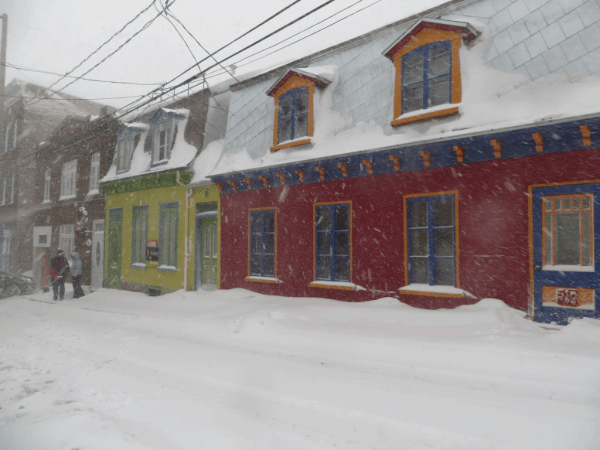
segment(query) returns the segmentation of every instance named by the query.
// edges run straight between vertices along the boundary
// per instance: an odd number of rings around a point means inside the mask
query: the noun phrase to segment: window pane
[[[556,198],[554,201],[554,209],[557,210],[561,210],[561,200],[560,198]]]
[[[278,126],[278,142],[283,142],[287,141],[291,139],[291,119],[282,119],[280,118]]]
[[[590,197],[586,196],[584,197],[583,198],[583,202],[582,200],[583,205],[583,209],[589,209],[590,207]]]
[[[304,136],[307,136],[308,132],[308,116],[305,114],[296,114],[295,119],[294,129],[294,133],[293,140]]]
[[[428,77],[431,78],[450,73],[450,49],[446,47],[431,49],[429,52],[429,56],[430,60],[429,62]]]
[[[410,283],[429,284],[428,279],[428,271],[429,269],[428,264],[428,260],[425,258],[410,258]]]
[[[331,250],[330,235],[329,233],[317,233],[317,253],[320,255],[327,255],[331,254]]]
[[[274,244],[275,238],[274,234],[269,233],[264,235],[263,244],[263,253],[272,254],[274,253]]]
[[[454,286],[454,258],[435,258],[435,285],[443,285]]]
[[[275,230],[275,226],[274,213],[265,213],[264,216],[264,232],[274,232]]]
[[[296,98],[296,105],[295,105],[297,114],[298,113],[306,113],[308,110],[308,92],[304,89],[298,90],[298,94]]]
[[[349,250],[348,233],[342,232],[344,233],[335,233],[335,254],[339,256],[344,255],[349,255]]]
[[[280,97],[279,102],[279,118],[287,118],[291,115],[292,107],[292,96],[290,95],[286,95],[288,96]]]
[[[578,213],[564,213],[555,215],[556,228],[555,231],[555,247],[556,255],[555,260],[557,265],[580,265],[580,221]]]
[[[349,209],[346,207],[336,207],[334,211],[335,216],[334,229],[337,230],[349,230]]]
[[[330,230],[330,210],[327,208],[319,208],[316,212],[316,224],[317,230]]]
[[[552,210],[551,199],[544,199],[545,210],[547,211],[551,211]]]
[[[267,255],[269,256],[263,256],[263,276],[274,276],[274,256]]]
[[[454,256],[454,229],[435,229],[434,232],[435,246],[435,250],[434,252],[435,256]]]
[[[573,209],[577,210],[580,209],[580,197],[577,197],[573,198]]]
[[[434,212],[434,226],[453,226],[453,216],[454,210],[453,205],[453,201],[449,199],[434,202],[433,206]]]
[[[563,201],[564,206],[564,210],[570,210],[571,208],[571,199],[569,198],[565,198]]]
[[[218,255],[218,235],[217,237],[218,232],[217,223],[214,223],[213,226],[213,257],[215,257],[215,259]]]
[[[428,230],[410,230],[410,256],[428,256]]]
[[[423,52],[412,52],[405,56],[402,61],[402,84],[405,85],[410,84],[415,82],[419,82],[423,80]]]
[[[334,281],[349,281],[349,263],[347,258],[335,258],[335,268]]]
[[[256,213],[252,213],[251,216],[251,232],[253,233],[260,232],[261,230],[261,214]]]
[[[591,256],[591,215],[588,211],[583,214],[583,222],[582,227],[583,237],[582,241],[583,263],[584,266],[588,266],[592,265]]]
[[[316,272],[317,279],[326,280],[331,280],[330,271],[330,257],[317,257],[317,268]]]
[[[252,255],[250,261],[250,271],[251,275],[255,275],[260,276],[260,256],[256,255]]]
[[[450,102],[450,76],[443,76],[429,81],[429,107],[432,107]]]
[[[423,109],[423,87],[422,83],[418,83],[409,87],[404,87],[402,91],[402,113],[406,113]]]
[[[259,254],[260,252],[260,234],[256,233],[252,233],[251,238],[251,253],[254,254]]]
[[[427,227],[427,212],[428,204],[424,202],[416,203],[418,202],[409,203],[410,225],[408,225],[412,228],[419,227]]]
[[[551,229],[552,231],[552,215],[549,213],[545,213],[545,254],[546,258],[544,264],[548,265],[552,265],[552,234]]]

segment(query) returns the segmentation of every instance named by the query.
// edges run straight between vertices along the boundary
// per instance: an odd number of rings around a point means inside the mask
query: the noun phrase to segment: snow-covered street
[[[48,293],[0,301],[0,448],[8,450],[31,449],[65,450],[122,449],[287,449],[600,449],[599,421],[600,405],[600,323],[587,319],[549,330],[522,318],[523,314],[494,299],[452,310],[427,311],[408,307],[391,298],[356,304],[319,299],[268,297],[242,290],[206,292],[180,292],[156,298],[124,291],[102,290],[81,299],[52,303]]]

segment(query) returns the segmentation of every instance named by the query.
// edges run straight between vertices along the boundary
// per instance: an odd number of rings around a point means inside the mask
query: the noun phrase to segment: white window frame
[[[45,203],[50,202],[50,197],[51,177],[51,169],[47,168],[45,172],[44,191],[44,197],[43,202]]]
[[[17,139],[17,121],[18,120],[14,119],[5,126],[4,133],[5,138],[4,147],[4,151],[5,153],[12,150],[16,149]]]
[[[33,232],[34,239],[33,240],[33,244],[34,248],[48,248],[51,246],[51,242],[52,226],[41,226],[39,227],[34,227]],[[46,236],[46,243],[40,243],[39,240],[40,236]]]
[[[75,225],[59,225],[59,248],[63,250],[67,259],[67,260],[71,261],[71,255],[75,248]]]
[[[117,145],[117,172],[119,173],[128,171],[130,168],[130,151],[129,153],[130,144],[129,140],[130,139],[126,138],[119,141]]]
[[[1,180],[1,184],[0,188],[1,192],[0,199],[0,206],[5,205],[6,197],[6,177],[7,176],[3,175]]]
[[[61,186],[60,199],[68,199],[76,197],[76,189],[77,167],[77,160],[73,160],[63,164],[62,170],[61,181]]]
[[[90,185],[89,189],[90,193],[98,192],[99,188],[99,180],[100,158],[100,152],[96,152],[91,155],[90,172]]]
[[[14,202],[14,187],[15,175],[13,174],[10,175],[10,180],[8,184],[10,188],[9,194],[7,200],[7,204],[13,204]]]
[[[170,126],[167,124],[163,124],[156,128],[155,132],[154,147],[154,153],[153,164],[170,160],[169,159],[169,150],[168,152],[169,144],[169,132]],[[164,157],[163,159],[159,159],[161,146],[160,143],[160,136],[163,131],[165,132]]]

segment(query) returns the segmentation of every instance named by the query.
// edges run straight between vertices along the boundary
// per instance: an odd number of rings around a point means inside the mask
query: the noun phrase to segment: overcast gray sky
[[[0,0],[0,13],[8,14],[7,64],[64,74],[74,67],[150,4],[152,0]],[[252,61],[351,14],[355,14],[308,38],[250,64],[239,63],[237,74],[271,67],[325,48],[444,2],[444,0],[335,0],[314,14],[302,20],[254,48],[225,62],[229,65],[252,53],[273,45],[297,33],[301,33],[271,49],[247,59],[245,63]],[[171,20],[186,40],[194,56],[189,51],[171,24],[162,15],[114,55],[85,77],[97,79],[142,83],[158,83],[172,79],[206,55],[178,22]],[[175,0],[169,9],[208,51],[213,51],[231,41],[293,1],[257,0]],[[79,80],[65,89],[67,93],[85,98],[107,98],[144,95],[154,86],[122,85]],[[223,58],[320,5],[327,0],[302,0],[269,23],[215,56]],[[158,1],[73,74],[81,75],[121,45],[158,14]],[[7,81],[17,78],[49,87],[60,77],[7,67]],[[135,98],[98,100],[120,108]],[[57,83],[54,89],[60,89],[73,80],[68,78]],[[199,67],[207,69],[208,60]],[[215,76],[210,83],[223,79]],[[198,73],[195,69],[184,77]]]

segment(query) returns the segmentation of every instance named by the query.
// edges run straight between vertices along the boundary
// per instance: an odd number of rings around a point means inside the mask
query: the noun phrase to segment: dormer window
[[[165,125],[156,130],[154,162],[159,162],[167,160],[167,150],[168,136],[169,128]]]
[[[117,172],[121,172],[128,171],[130,167],[130,148],[131,146],[128,137],[126,137],[118,141],[117,152]]]
[[[407,113],[418,110],[431,108],[440,105],[451,103],[452,99],[451,84],[451,43],[446,41],[423,46],[403,56],[402,65],[402,112]]]
[[[314,131],[314,97],[315,87],[325,88],[332,80],[332,66],[325,66],[302,69],[290,69],[267,91],[267,95],[274,97],[275,107],[273,145],[270,151],[276,151],[286,148],[310,144]]]
[[[308,136],[308,87],[300,87],[287,92],[279,97],[278,130],[278,143],[280,143]]]
[[[396,74],[394,101],[394,115],[391,125],[397,126],[429,119],[457,114],[462,97],[462,92],[459,51],[463,39],[467,41],[474,39],[478,33],[469,23],[429,19],[423,19],[404,34],[384,51],[384,55],[394,62]]]
[[[157,166],[167,164],[171,157],[171,153],[178,137],[178,124],[188,116],[189,111],[183,109],[177,110],[161,108],[150,121],[151,151],[152,159],[151,166]]]

